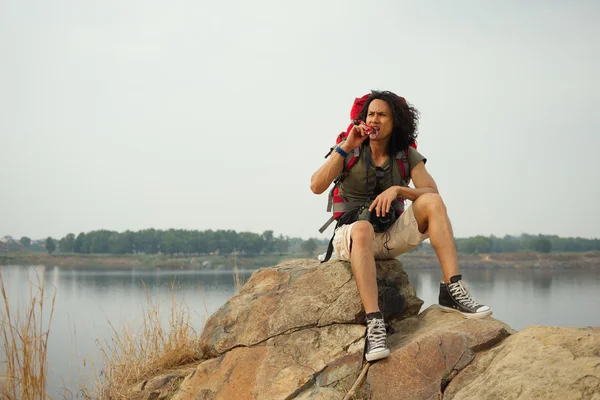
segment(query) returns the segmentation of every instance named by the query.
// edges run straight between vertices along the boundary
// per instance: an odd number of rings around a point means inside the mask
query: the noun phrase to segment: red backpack
[[[334,220],[338,220],[345,212],[362,204],[355,204],[347,202],[339,195],[339,185],[345,178],[348,174],[351,168],[355,165],[359,158],[360,154],[360,148],[357,148],[345,158],[343,171],[334,181],[334,187],[329,191],[327,210],[329,212],[333,211],[333,216],[318,230],[322,234]],[[357,121],[370,94],[367,94],[359,98],[355,98],[350,114],[352,122],[349,125],[346,131],[340,133],[336,139],[336,146],[344,141],[354,125]],[[410,168],[408,160],[408,150],[403,150],[396,154],[396,158],[402,177],[402,181],[406,186],[410,181]],[[398,216],[404,211],[404,198],[398,198],[396,211]],[[417,147],[416,142],[410,146],[416,149]],[[326,159],[331,153],[333,149],[325,155]],[[401,99],[405,102],[405,98]]]

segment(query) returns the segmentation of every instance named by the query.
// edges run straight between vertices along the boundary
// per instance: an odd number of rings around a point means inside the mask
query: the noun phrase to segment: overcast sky
[[[327,1],[307,0],[295,2],[272,0],[234,1],[0,1],[0,235],[60,238],[68,233],[104,229],[120,231],[150,228],[215,229],[260,232],[270,229],[287,236],[329,238],[332,227],[321,236],[317,230],[328,218],[325,194],[317,196],[309,190],[310,178],[338,133],[346,128],[353,99],[373,89],[390,90],[404,96],[422,112],[418,145],[446,203],[457,236],[539,233],[600,238],[600,77],[600,4],[596,1]]]

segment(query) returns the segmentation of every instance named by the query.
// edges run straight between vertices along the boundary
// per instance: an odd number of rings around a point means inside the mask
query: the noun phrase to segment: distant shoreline
[[[239,269],[256,269],[275,265],[287,258],[301,258],[306,256],[301,254],[289,255],[262,255],[251,257],[239,257],[217,255],[205,256],[131,255],[95,254],[86,254],[60,253],[51,255],[47,253],[8,253],[0,256],[0,265],[43,265],[47,267],[53,267],[57,266],[62,268],[83,269],[108,268],[112,269],[153,268],[195,269],[208,270],[230,270],[235,266]]]
[[[250,257],[237,257],[216,255],[210,256],[189,256],[183,257],[159,255],[116,255],[84,254],[58,254],[52,255],[45,253],[8,253],[0,256],[0,265],[44,265],[48,267],[55,267],[84,269],[99,268],[168,268],[214,270],[230,270],[235,266],[239,269],[256,269],[276,265],[286,259],[313,258],[302,254],[277,255],[273,254]],[[549,269],[564,268],[583,268],[587,269],[600,268],[600,251],[577,253],[500,253],[469,255],[465,254],[458,255],[460,268],[482,268],[486,269],[509,268],[545,268]],[[440,268],[439,263],[435,254],[410,253],[399,257],[405,268]]]
[[[600,251],[595,251],[591,252],[571,253],[512,253],[468,254],[459,254],[459,268],[497,269],[514,268],[536,268],[547,269],[578,268],[589,269],[600,268]],[[427,254],[410,253],[399,257],[405,268],[440,268],[436,255]]]

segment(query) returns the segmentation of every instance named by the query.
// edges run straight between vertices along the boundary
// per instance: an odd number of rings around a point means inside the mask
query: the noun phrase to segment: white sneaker
[[[367,361],[373,361],[385,358],[390,355],[390,351],[387,345],[387,335],[384,320],[381,318],[373,318],[367,322],[367,337],[366,335],[367,347],[365,357]]]
[[[492,311],[491,307],[477,303],[473,299],[467,286],[462,280],[462,275],[458,275],[451,278],[451,283],[447,284],[443,282],[440,283],[439,304],[442,311],[449,312],[454,312],[462,314],[466,319],[475,319],[484,318],[492,315]]]

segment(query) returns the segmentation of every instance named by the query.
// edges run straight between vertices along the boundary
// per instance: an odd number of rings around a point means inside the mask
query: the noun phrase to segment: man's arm
[[[344,164],[345,157],[334,151],[326,163],[314,173],[311,179],[311,190],[316,194],[320,194],[324,192],[338,175],[342,172]],[[369,136],[365,132],[366,125],[361,124],[359,125],[354,125],[347,136],[345,141],[340,145],[341,149],[348,153],[352,152],[355,148],[359,147]]]
[[[338,175],[342,172],[345,158],[336,151],[334,150],[327,161],[312,175],[310,189],[316,194],[320,194],[324,192]],[[348,153],[351,153],[346,143],[342,143],[341,148]]]
[[[434,180],[426,169],[423,160],[411,169],[411,175],[415,188],[411,188],[399,186],[394,187],[398,189],[398,197],[402,197],[407,199],[413,201],[423,194],[428,193],[438,193],[438,189]]]

